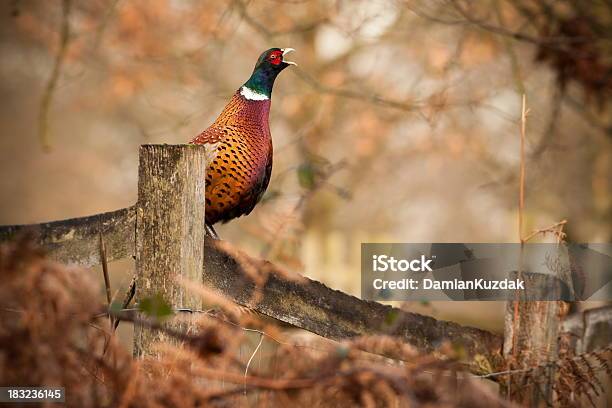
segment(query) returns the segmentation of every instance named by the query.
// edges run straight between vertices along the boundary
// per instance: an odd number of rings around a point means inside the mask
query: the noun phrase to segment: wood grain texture
[[[248,256],[242,253],[237,257],[220,248],[217,242],[207,237],[206,241],[204,283],[237,303],[253,309],[263,314],[331,339],[339,340],[364,335],[386,334],[399,337],[426,353],[433,351],[444,342],[448,341],[465,351],[467,368],[473,373],[482,374],[501,368],[502,337],[486,331],[413,313],[376,302],[364,301],[337,290],[331,289],[316,281],[305,278],[300,282],[283,278],[274,272],[275,266],[266,261],[248,260],[249,268],[253,266],[271,272],[264,287],[258,289],[242,268]],[[252,300],[259,298],[258,303]]]
[[[557,360],[559,352],[559,337],[564,308],[562,301],[521,301],[515,300],[507,302],[504,325],[504,345],[503,352],[510,369],[520,369],[542,365]],[[549,365],[544,371],[541,382],[537,383],[531,381],[525,385],[523,380],[526,373],[518,373],[511,376],[505,384],[503,394],[512,400],[526,406],[552,405],[554,394],[553,389],[556,367]],[[527,284],[524,297],[534,299],[543,299],[542,293],[551,288],[551,283],[543,279],[538,283]],[[568,277],[558,274],[555,278],[571,287],[571,282],[567,282]],[[518,277],[524,279],[529,279],[519,270],[509,278]],[[569,259],[566,252],[562,264],[569,265]]]
[[[99,236],[102,235],[106,249],[106,257],[109,262],[129,257],[134,254],[136,209],[132,207],[118,210],[85,217],[64,220],[30,225],[22,225],[0,226],[0,242],[12,239],[20,234],[30,234],[35,241],[46,250],[50,258],[66,264],[74,264],[89,267],[101,264]]]
[[[201,283],[204,263],[204,216],[206,153],[205,147],[191,145],[143,145],[140,150],[140,158],[138,192],[136,231],[136,268],[137,272],[136,293],[136,300],[141,301],[148,297],[159,295],[173,307],[200,309],[201,300],[184,289],[176,279],[180,278]],[[136,325],[134,337],[134,356],[155,355],[151,345],[160,340],[169,340],[164,334]],[[189,329],[189,323],[168,322],[176,328]]]
[[[511,363],[511,369],[519,369],[541,365],[557,360],[558,354],[558,338],[560,326],[560,301],[512,301],[507,304],[505,323],[504,355]],[[522,378],[525,374],[521,373],[513,375],[506,385],[505,395],[514,401],[526,406],[539,406],[547,402],[552,403],[555,366],[548,366],[545,375],[549,380],[542,379],[541,384],[536,384],[532,381],[528,384],[523,384]]]

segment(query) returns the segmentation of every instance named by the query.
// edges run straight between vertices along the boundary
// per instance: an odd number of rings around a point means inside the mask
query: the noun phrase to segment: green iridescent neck
[[[247,82],[245,82],[244,86],[255,92],[267,96],[269,99],[271,96],[273,85],[277,75],[278,75],[278,71],[269,70],[264,67],[255,69],[255,70]]]

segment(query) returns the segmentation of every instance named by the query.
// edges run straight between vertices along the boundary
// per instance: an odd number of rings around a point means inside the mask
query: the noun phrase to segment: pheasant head
[[[242,93],[247,99],[256,100],[263,100],[270,99],[274,82],[278,74],[287,67],[291,65],[298,65],[294,62],[285,60],[285,56],[295,50],[291,48],[272,48],[262,53],[258,60],[252,74],[242,87]]]

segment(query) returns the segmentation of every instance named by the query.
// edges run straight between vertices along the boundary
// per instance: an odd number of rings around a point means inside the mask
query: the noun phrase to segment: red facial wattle
[[[271,63],[274,65],[279,65],[282,61],[282,52],[280,51],[275,51],[270,54],[269,59],[270,63]]]

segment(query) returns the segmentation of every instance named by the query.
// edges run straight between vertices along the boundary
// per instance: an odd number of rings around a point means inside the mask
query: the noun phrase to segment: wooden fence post
[[[547,364],[557,360],[559,353],[559,337],[562,319],[567,310],[562,301],[531,301],[511,300],[506,304],[504,342],[503,353],[510,370],[519,370],[508,377],[503,390],[506,397],[525,406],[552,406],[554,398],[554,391],[556,372],[556,366]],[[527,299],[545,299],[549,292],[555,290],[553,284],[543,276],[534,275],[530,277],[526,276],[519,270],[517,275],[525,280],[527,290],[523,293]],[[569,271],[570,262],[567,251],[559,249],[559,256],[560,265],[564,265],[568,268],[558,267],[555,278],[571,287],[568,276],[561,273],[564,269]],[[527,379],[527,373],[519,371],[526,368],[542,366],[541,369],[531,371]],[[522,259],[518,262],[522,267],[523,263]],[[556,295],[560,295],[560,288]],[[523,253],[521,248],[521,258]]]
[[[174,308],[182,308],[201,309],[201,299],[186,291],[177,281],[177,277],[201,282],[204,263],[204,243],[205,231],[204,226],[206,153],[204,147],[192,145],[143,145],[140,149],[140,155],[136,228],[136,271],[137,275],[136,298],[138,302],[151,297],[160,296]],[[151,349],[152,343],[162,340],[169,340],[162,332],[150,330],[140,325],[136,325],[134,336],[134,356],[154,355]],[[189,323],[168,322],[169,326],[185,328],[189,329]]]
[[[509,301],[507,305],[505,317],[504,355],[509,363],[509,369],[521,370],[527,367],[534,367],[554,361],[558,355],[558,337],[560,330],[560,306],[562,302],[556,301]],[[525,373],[519,372],[510,376],[505,384],[505,396],[525,406],[534,407],[544,405],[552,406],[555,367],[551,366],[538,372],[539,378],[531,378],[524,383]]]

